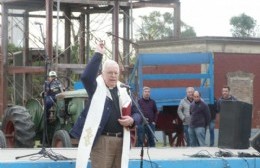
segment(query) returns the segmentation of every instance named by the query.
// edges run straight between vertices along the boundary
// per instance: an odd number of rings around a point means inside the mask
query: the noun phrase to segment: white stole
[[[96,78],[97,83],[97,87],[95,92],[92,98],[88,113],[85,122],[82,132],[82,134],[79,142],[76,161],[76,168],[86,168],[88,163],[88,159],[93,145],[94,140],[100,124],[102,115],[104,110],[104,106],[106,98],[106,96],[110,97],[112,100],[112,97],[109,90],[106,86],[103,79],[101,75]],[[123,128],[124,133],[123,140],[123,144],[121,164],[121,168],[128,168],[129,157],[130,147],[130,132],[127,128]],[[120,82],[117,83],[117,84],[119,96],[119,103],[121,115],[122,115],[122,108],[127,106],[131,103],[131,99],[127,93],[126,88],[121,88],[120,86]]]

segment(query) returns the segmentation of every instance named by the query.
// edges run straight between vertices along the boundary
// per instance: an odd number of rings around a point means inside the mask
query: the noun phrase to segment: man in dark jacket
[[[147,125],[140,124],[137,128],[138,140],[137,146],[140,147],[142,146],[144,142],[143,141],[145,136],[147,136],[147,146],[151,147],[155,147],[155,142],[154,137],[153,135],[155,131],[155,127],[158,114],[156,103],[150,96],[150,92],[151,88],[146,86],[144,87],[143,88],[143,93],[142,98],[139,99],[138,102],[139,105],[145,118],[146,118],[151,129],[151,131]],[[152,131],[154,132],[151,132]]]
[[[43,87],[44,87],[45,97],[45,103],[46,113],[47,121],[50,122],[54,120],[54,116],[50,111],[51,107],[56,103],[56,95],[62,92],[63,92],[63,87],[61,83],[58,79],[57,77],[57,73],[54,71],[50,71],[48,75],[48,81],[46,81]]]
[[[237,101],[237,97],[236,99],[233,95],[231,95],[230,91],[230,87],[228,86],[224,86],[222,89],[222,96],[218,99],[217,106],[217,111],[220,112],[221,110],[221,103],[224,101]]]
[[[190,108],[191,115],[191,119],[189,128],[190,144],[190,145],[195,147],[198,146],[206,146],[205,140],[206,132],[206,128],[209,124],[210,120],[210,113],[208,105],[203,101],[201,100],[201,96],[199,92],[195,90],[194,95],[194,100]]]
[[[137,124],[141,123],[141,117],[137,110],[131,103],[131,99],[128,94],[126,88],[121,88],[120,86],[121,82],[118,81],[119,75],[119,66],[114,60],[108,60],[104,62],[102,69],[102,74],[97,77],[100,65],[101,64],[104,51],[104,44],[100,43],[97,47],[96,52],[84,71],[81,77],[82,82],[88,94],[90,100],[76,122],[70,133],[74,138],[80,138],[76,166],[78,168],[86,167],[89,156],[90,156],[92,168],[124,168],[128,167],[128,158],[130,147],[130,133],[129,128]]]

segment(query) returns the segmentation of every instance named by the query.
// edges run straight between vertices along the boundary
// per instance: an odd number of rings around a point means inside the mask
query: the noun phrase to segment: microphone
[[[120,87],[123,88],[131,89],[131,87],[129,85],[122,83],[121,82]]]

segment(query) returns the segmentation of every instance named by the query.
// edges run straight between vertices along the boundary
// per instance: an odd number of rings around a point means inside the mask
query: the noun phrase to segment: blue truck
[[[138,98],[142,97],[142,90],[143,86],[147,86],[151,88],[151,98],[156,101],[157,107],[160,112],[156,125],[158,130],[162,130],[167,135],[169,135],[169,140],[171,145],[182,146],[183,142],[182,125],[181,121],[178,119],[177,110],[180,100],[186,96],[186,87],[193,86],[196,90],[200,91],[202,97],[205,102],[209,104],[214,104],[214,57],[213,53],[140,53],[137,57],[136,62],[128,82],[132,89],[132,93]]]

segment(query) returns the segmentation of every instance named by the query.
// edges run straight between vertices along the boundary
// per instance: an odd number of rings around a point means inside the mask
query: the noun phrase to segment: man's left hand
[[[131,127],[133,125],[134,121],[132,117],[128,116],[122,116],[121,119],[118,119],[119,122],[122,126],[127,127]]]

